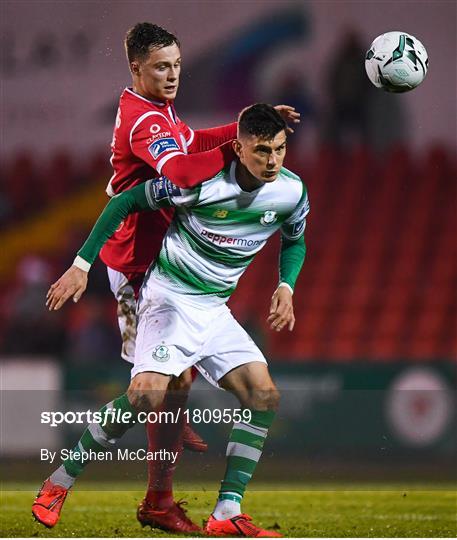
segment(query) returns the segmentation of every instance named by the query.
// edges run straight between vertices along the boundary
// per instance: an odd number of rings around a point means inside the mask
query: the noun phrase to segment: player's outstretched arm
[[[172,181],[178,187],[186,189],[194,187],[211,178],[221,171],[225,167],[231,163],[235,157],[231,143],[230,141],[208,151],[186,154],[182,153],[178,153],[162,165],[156,168],[161,175],[164,175]]]
[[[281,237],[280,266],[279,270],[280,282],[278,287],[272,297],[268,319],[270,326],[273,330],[280,331],[287,325],[289,331],[292,331],[295,323],[295,318],[293,308],[293,301],[292,297],[295,284],[302,267],[306,253],[306,247],[303,234],[298,239],[292,240],[288,239],[284,236]]]
[[[229,124],[215,127],[195,130],[193,132],[192,141],[188,148],[188,153],[195,153],[207,151],[223,144],[231,141],[237,137],[237,121]]]
[[[145,192],[145,184],[141,184],[120,194],[111,199],[99,217],[84,245],[79,251],[74,263],[50,288],[47,294],[46,303],[49,310],[56,310],[61,308],[71,296],[76,303],[87,288],[88,272],[104,244],[113,234],[128,214],[151,208]]]
[[[194,130],[191,136],[191,141],[188,148],[189,153],[195,153],[208,151],[236,138],[237,136],[237,121],[229,124],[210,128]],[[288,124],[295,124],[300,122],[300,114],[294,107],[287,105],[278,105],[274,107]],[[293,133],[293,129],[288,126],[288,132]]]
[[[129,214],[145,210],[151,209],[151,204],[146,194],[146,182],[123,192],[111,198],[101,213],[90,234],[82,247],[78,252],[78,256],[75,262],[82,270],[89,271],[90,267],[97,257],[101,249],[106,242],[115,232],[123,221]]]

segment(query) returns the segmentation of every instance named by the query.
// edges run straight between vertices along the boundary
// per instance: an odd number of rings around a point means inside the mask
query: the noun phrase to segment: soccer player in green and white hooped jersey
[[[113,421],[106,426],[90,425],[78,443],[85,451],[109,448],[134,422],[139,411],[150,411],[158,408],[172,376],[177,376],[194,364],[209,378],[238,397],[242,406],[251,410],[251,421],[234,423],[227,450],[227,467],[215,508],[204,529],[209,535],[280,536],[254,525],[250,517],[241,513],[240,503],[261,454],[262,447],[279,402],[279,394],[270,376],[264,356],[231,314],[226,304],[239,279],[255,255],[275,231],[281,229],[280,282],[272,298],[269,320],[273,329],[279,331],[286,326],[292,331],[294,321],[292,293],[306,253],[303,235],[309,206],[306,188],[297,176],[282,167],[286,151],[286,125],[280,115],[270,105],[256,104],[240,113],[237,138],[233,144],[238,160],[196,189],[180,190],[164,177],[146,182],[113,198],[103,212],[72,266],[50,289],[47,302],[50,309],[59,309],[70,296],[77,301],[86,288],[88,271],[102,246],[129,213],[168,206],[177,206],[175,217],[166,235],[158,258],[149,270],[142,288],[138,309],[138,332],[131,383],[126,393],[107,406],[131,413],[132,423],[117,424]],[[86,463],[68,458],[54,474],[70,487]]]

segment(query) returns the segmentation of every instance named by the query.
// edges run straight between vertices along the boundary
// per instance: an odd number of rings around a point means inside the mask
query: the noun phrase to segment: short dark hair
[[[128,60],[130,62],[137,60],[144,60],[149,54],[152,48],[163,48],[175,44],[180,48],[180,43],[176,36],[160,26],[147,22],[138,23],[127,31],[124,43]]]
[[[260,137],[266,140],[271,140],[281,131],[287,129],[287,124],[276,109],[272,106],[268,104],[259,103],[248,107],[242,110],[239,116],[238,123],[239,134],[248,134]]]

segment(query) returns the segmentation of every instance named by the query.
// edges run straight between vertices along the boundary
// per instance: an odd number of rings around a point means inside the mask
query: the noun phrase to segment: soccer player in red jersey
[[[108,196],[112,196],[156,175],[167,174],[172,181],[183,187],[199,183],[213,175],[232,158],[230,143],[219,147],[236,136],[236,123],[207,130],[192,131],[177,115],[173,103],[178,89],[181,61],[179,42],[176,37],[160,27],[147,23],[139,23],[126,34],[125,46],[133,82],[132,88],[125,89],[121,96],[112,141],[112,162],[114,173],[107,187]],[[140,213],[128,217],[100,255],[107,266],[111,288],[118,302],[119,325],[123,338],[122,358],[133,362],[136,332],[136,297],[150,263],[155,259],[173,213],[166,210],[152,214]],[[140,522],[179,532],[196,529],[178,505],[173,501],[172,478],[176,465],[167,461],[148,461],[148,490],[137,514]],[[174,426],[147,424],[148,450],[154,451],[164,448],[179,452],[183,443],[195,450],[205,450],[207,445],[182,422]],[[191,382],[189,371],[175,383],[176,394],[168,394],[164,407],[170,409],[184,407]]]
[[[180,188],[192,187],[210,178],[231,162],[234,156],[231,142],[236,136],[237,123],[203,130],[193,130],[177,116],[173,103],[178,90],[181,65],[180,43],[175,36],[159,26],[149,23],[139,23],[127,32],[125,46],[133,83],[131,88],[126,88],[121,94],[111,146],[112,150],[111,161],[114,171],[106,190],[111,197],[148,179],[164,175]],[[163,238],[173,215],[173,209],[162,209],[156,212],[136,213],[127,217],[102,250],[100,257],[107,266],[111,289],[118,302],[118,319],[123,341],[122,358],[133,363],[136,333],[136,299],[147,269],[159,252]],[[142,525],[149,525],[173,532],[188,532],[201,530],[186,515],[180,504],[173,501],[172,478],[176,465],[170,461],[148,461],[148,488],[144,499],[138,508],[137,517]],[[61,508],[73,480],[60,468],[43,485],[32,508],[35,518],[48,527],[53,527],[59,519]],[[206,450],[206,444],[183,422],[176,424],[147,424],[148,450],[155,451],[165,448],[172,451],[181,451],[183,446],[198,451]],[[168,410],[184,408],[192,380],[189,370],[174,381],[173,392],[168,393],[162,406]],[[286,120],[298,122],[299,114],[290,107],[281,105],[276,108]]]

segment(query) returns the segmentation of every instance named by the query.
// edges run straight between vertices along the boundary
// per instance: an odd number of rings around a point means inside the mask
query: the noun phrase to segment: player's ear
[[[232,142],[232,146],[234,151],[238,158],[242,157],[241,156],[241,150],[242,146],[239,140],[238,139],[234,139]]]
[[[130,62],[130,70],[133,76],[134,75],[139,75],[140,73],[140,66],[139,62],[135,61],[131,61],[133,62]]]

